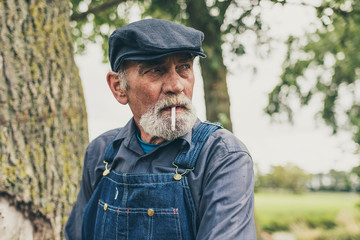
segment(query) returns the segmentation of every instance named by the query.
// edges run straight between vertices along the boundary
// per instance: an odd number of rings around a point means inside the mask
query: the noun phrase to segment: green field
[[[360,234],[360,209],[356,207],[356,203],[360,201],[359,195],[348,193],[306,193],[297,195],[289,193],[279,192],[261,192],[255,194],[255,210],[257,219],[257,223],[263,231],[273,232],[282,231],[287,231],[291,232],[295,229],[299,229],[299,225],[304,230],[312,231],[313,230],[330,232],[333,231],[340,232],[344,231],[351,232],[355,234]],[[313,238],[316,239],[327,239],[325,238]],[[340,238],[342,239],[353,239],[351,238]]]

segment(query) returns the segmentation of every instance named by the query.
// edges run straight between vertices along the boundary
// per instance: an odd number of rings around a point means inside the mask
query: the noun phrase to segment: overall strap
[[[208,121],[203,121],[198,127],[193,130],[191,142],[190,149],[185,153],[181,151],[179,153],[176,157],[174,163],[175,166],[180,166],[190,170],[194,168],[199,155],[202,148],[205,143],[210,135],[217,130],[224,127],[219,123],[212,123]]]
[[[104,162],[108,163],[106,164],[112,163],[112,162],[116,155],[119,150],[119,149],[121,142],[122,141],[115,141],[116,137],[119,135],[122,129],[121,127],[120,129],[116,134],[109,145],[108,146],[105,151],[104,158]]]

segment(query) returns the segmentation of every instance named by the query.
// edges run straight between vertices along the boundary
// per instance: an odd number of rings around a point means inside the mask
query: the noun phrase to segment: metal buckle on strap
[[[104,161],[105,165],[105,169],[103,173],[103,176],[107,176],[110,172],[111,168],[108,168],[108,162]]]
[[[185,171],[181,174],[178,173],[178,168],[179,168],[173,161],[172,165],[177,168],[175,170],[175,175],[173,177],[176,181],[180,181],[181,180],[183,175],[185,175],[188,171],[192,171],[196,168],[189,169],[185,169]]]

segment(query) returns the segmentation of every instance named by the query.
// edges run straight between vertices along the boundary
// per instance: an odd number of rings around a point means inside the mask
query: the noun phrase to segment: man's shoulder
[[[243,152],[249,155],[250,155],[248,150],[244,143],[232,133],[229,131],[225,129],[219,129],[209,136],[209,138],[206,145],[207,145],[212,148],[222,152],[225,154],[227,153],[238,152]]]
[[[115,137],[120,130],[122,128],[116,128],[111,130],[110,130],[103,133],[94,139],[90,142],[87,148],[87,152],[90,152],[106,148],[111,142]]]

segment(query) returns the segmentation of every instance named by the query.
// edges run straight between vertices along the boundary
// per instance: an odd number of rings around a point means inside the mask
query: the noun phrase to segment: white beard
[[[197,119],[195,108],[192,104],[191,100],[182,94],[183,95],[173,95],[165,97],[159,100],[154,106],[149,108],[146,113],[141,116],[140,121],[140,125],[143,129],[147,133],[154,137],[158,137],[167,140],[173,140],[179,137],[184,135],[191,130],[195,123]],[[177,114],[176,115],[175,129],[174,132],[171,128],[171,114],[162,114],[161,110],[174,105],[180,105],[184,107],[183,111]]]

